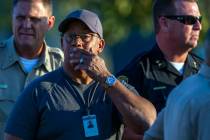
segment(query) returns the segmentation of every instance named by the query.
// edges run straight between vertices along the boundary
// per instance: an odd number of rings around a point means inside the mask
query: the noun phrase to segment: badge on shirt
[[[159,87],[154,87],[153,90],[161,90],[166,89],[166,86],[157,86]]]
[[[90,137],[99,135],[98,130],[96,118],[96,115],[86,115],[88,116],[84,116],[82,117],[84,130],[85,132],[85,137]]]

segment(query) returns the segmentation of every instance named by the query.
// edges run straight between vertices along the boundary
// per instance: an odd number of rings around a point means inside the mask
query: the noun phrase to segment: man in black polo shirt
[[[155,0],[153,7],[153,15],[154,27],[155,31],[156,43],[150,51],[140,54],[118,74],[130,84],[136,88],[140,95],[146,98],[152,102],[158,112],[165,106],[166,100],[170,91],[184,79],[189,76],[197,73],[200,67],[201,59],[191,52],[192,49],[196,47],[198,42],[199,36],[201,29],[201,17],[198,6],[196,0]]]
[[[61,33],[61,43],[64,53],[64,62],[63,67],[44,76],[36,80],[27,87],[17,102],[9,119],[5,130],[6,134],[6,140],[20,140],[18,139],[30,140],[34,139],[41,140],[79,140],[88,139],[93,140],[120,139],[119,131],[122,123],[124,123],[137,133],[142,134],[153,122],[156,116],[155,109],[152,104],[143,98],[138,96],[134,88],[125,83],[123,84],[115,78],[107,68],[104,61],[99,55],[103,51],[105,44],[103,37],[102,25],[97,15],[91,11],[85,10],[77,10],[70,13],[59,25],[59,30]]]

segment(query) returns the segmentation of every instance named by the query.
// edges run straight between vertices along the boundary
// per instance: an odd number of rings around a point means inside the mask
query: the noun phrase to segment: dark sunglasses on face
[[[163,16],[165,17],[172,20],[176,20],[180,22],[181,23],[188,25],[194,25],[198,20],[200,24],[202,20],[202,16],[198,16],[184,15],[165,15],[167,16]]]

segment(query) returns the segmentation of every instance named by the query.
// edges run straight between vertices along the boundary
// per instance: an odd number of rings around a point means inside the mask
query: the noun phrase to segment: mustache
[[[35,35],[36,32],[32,29],[24,29],[22,28],[18,30],[19,35],[20,34],[31,35]]]

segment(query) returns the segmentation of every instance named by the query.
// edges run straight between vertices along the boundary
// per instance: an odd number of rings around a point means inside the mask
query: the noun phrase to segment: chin
[[[33,48],[34,44],[30,43],[32,42],[26,42],[28,41],[24,42],[20,41],[22,42],[18,42],[17,45],[22,46],[26,48]]]
[[[196,48],[198,44],[197,42],[193,44],[192,43],[192,48]]]
[[[198,44],[196,40],[196,43],[194,40],[193,42],[189,42],[189,43],[185,45],[189,48],[193,48],[192,49],[197,47]]]

